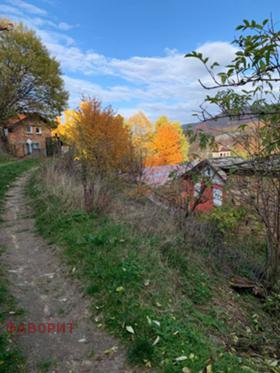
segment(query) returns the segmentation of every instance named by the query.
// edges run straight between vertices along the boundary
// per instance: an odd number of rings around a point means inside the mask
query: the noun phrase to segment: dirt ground
[[[126,352],[119,342],[100,328],[91,319],[90,304],[78,283],[69,277],[67,270],[61,261],[59,254],[59,249],[51,246],[41,237],[36,233],[32,216],[32,211],[24,194],[24,186],[28,176],[27,173],[17,180],[8,192],[5,204],[4,221],[0,226],[0,246],[6,249],[1,257],[10,285],[10,291],[15,298],[19,307],[23,308],[25,314],[21,317],[25,324],[25,333],[21,329],[15,337],[27,358],[28,372],[39,372],[43,371],[56,372],[103,372],[123,372],[139,372],[139,370],[128,367],[126,360]],[[65,333],[63,333],[63,323],[66,323]],[[73,327],[72,334],[70,324],[73,320]],[[58,323],[61,329],[56,328]]]

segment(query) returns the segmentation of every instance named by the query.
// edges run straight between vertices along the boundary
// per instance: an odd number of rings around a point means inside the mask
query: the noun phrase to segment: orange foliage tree
[[[147,158],[146,165],[148,166],[171,165],[177,164],[186,161],[188,157],[188,144],[183,132],[181,125],[177,122],[171,122],[167,117],[163,116],[156,121],[155,126],[155,130],[152,137],[148,147],[150,153]]]

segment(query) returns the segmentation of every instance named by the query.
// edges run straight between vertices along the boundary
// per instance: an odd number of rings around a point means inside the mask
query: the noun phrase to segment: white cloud
[[[120,112],[124,115],[133,112],[129,106],[132,102],[136,110],[143,110],[153,119],[162,114],[168,115],[172,118],[184,122],[195,121],[191,113],[197,109],[207,94],[198,82],[199,78],[208,83],[210,82],[208,74],[201,63],[194,59],[185,59],[183,55],[176,51],[167,51],[163,57],[134,57],[122,60],[107,57],[98,53],[81,51],[78,47],[67,48],[52,44],[51,49],[67,71],[83,73],[84,79],[65,77],[66,85],[72,95],[72,101],[76,106],[82,95],[96,96],[105,102],[119,105]],[[213,60],[219,60],[226,64],[233,57],[235,50],[230,44],[221,42],[203,44],[199,49]],[[112,76],[121,78],[122,84],[106,87],[92,83],[87,79],[87,75],[100,76]]]
[[[71,29],[76,27],[75,25],[71,25],[65,22],[59,22],[58,27],[59,29],[63,31],[67,31]]]
[[[25,1],[21,0],[7,0],[7,2],[14,6],[19,8],[28,13],[35,15],[39,15],[43,16],[48,14],[47,13],[46,10],[33,5]]]
[[[18,9],[12,6],[5,4],[0,4],[0,11],[1,13],[6,15],[7,14],[11,14],[15,16],[23,16],[23,13]]]

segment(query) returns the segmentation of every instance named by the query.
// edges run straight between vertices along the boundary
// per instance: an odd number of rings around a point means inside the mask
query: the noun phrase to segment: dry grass
[[[125,222],[131,226],[136,231],[144,236],[152,234],[158,235],[162,237],[168,237],[173,239],[181,233],[177,226],[173,215],[166,209],[155,203],[150,199],[145,189],[141,190],[137,185],[122,184],[121,193],[117,194],[113,201],[111,215],[115,221]]]
[[[44,185],[47,190],[48,194],[57,197],[62,201],[63,205],[70,209],[83,209],[84,205],[83,190],[81,182],[78,179],[76,174],[67,172],[62,163],[59,162],[55,159],[51,159],[44,164],[41,170],[40,176],[44,183]]]
[[[79,162],[71,160],[67,155],[65,157],[50,159],[43,164],[40,175],[43,182],[47,190],[48,194],[59,198],[67,209],[74,210],[85,210],[85,200],[92,205],[92,211],[99,213],[109,212],[112,202],[114,191],[112,180],[108,177],[104,178],[91,172],[87,175],[87,196],[85,197],[84,187],[81,176],[81,166]]]

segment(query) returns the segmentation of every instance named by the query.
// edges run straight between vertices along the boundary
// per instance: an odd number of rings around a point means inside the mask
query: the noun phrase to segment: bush
[[[216,207],[210,212],[206,214],[201,215],[201,220],[212,222],[217,228],[220,233],[224,235],[225,234],[233,231],[237,229],[243,221],[246,215],[246,210],[241,207],[235,207],[229,204],[226,204],[221,207]]]

